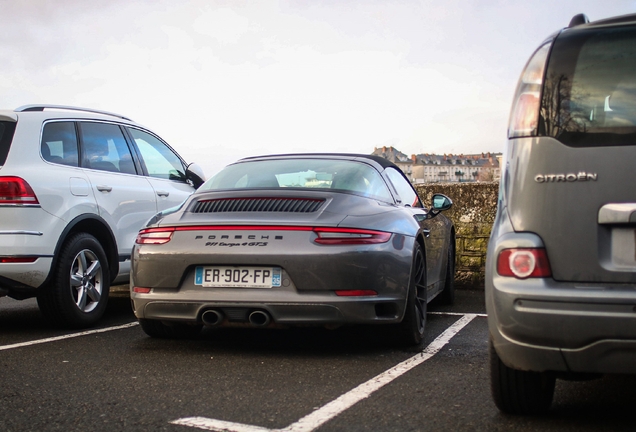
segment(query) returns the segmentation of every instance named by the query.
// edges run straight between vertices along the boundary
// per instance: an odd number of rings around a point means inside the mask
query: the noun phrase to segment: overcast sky
[[[548,35],[566,26],[574,14],[585,13],[592,20],[636,12],[636,0],[449,0],[319,1],[113,0],[98,2],[79,0],[0,0],[0,108],[13,109],[24,104],[43,103],[81,106],[121,113],[152,129],[173,146],[188,162],[198,162],[210,176],[227,164],[245,156],[290,152],[339,152],[372,153],[374,147],[393,146],[405,153],[471,153],[503,151],[510,105],[518,77],[529,56]]]

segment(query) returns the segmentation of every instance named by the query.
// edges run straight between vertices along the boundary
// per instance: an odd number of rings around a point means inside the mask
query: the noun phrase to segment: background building
[[[442,182],[465,182],[488,181],[499,181],[500,175],[501,153],[486,153],[463,155],[446,154],[442,155],[430,154],[420,154],[408,156],[393,147],[375,148],[372,154],[383,157],[397,165],[414,184]]]

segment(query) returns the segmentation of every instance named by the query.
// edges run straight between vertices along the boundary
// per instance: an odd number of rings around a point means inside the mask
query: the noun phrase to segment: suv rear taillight
[[[13,264],[18,263],[31,263],[35,262],[38,258],[39,257],[27,256],[21,256],[17,257],[13,256],[0,256],[0,263],[9,263]]]
[[[0,177],[0,205],[5,205],[28,206],[39,205],[39,202],[34,192],[28,183],[20,177],[6,176],[8,177]]]
[[[508,138],[536,135],[538,125],[541,97],[541,91],[546,63],[551,43],[547,43],[539,48],[534,54],[528,62],[519,81],[513,102],[508,133]]]
[[[514,277],[519,279],[532,278],[543,278],[551,276],[551,271],[546,251],[544,248],[519,248],[517,249],[506,249],[501,251],[498,256],[497,263],[497,273],[502,276]]]

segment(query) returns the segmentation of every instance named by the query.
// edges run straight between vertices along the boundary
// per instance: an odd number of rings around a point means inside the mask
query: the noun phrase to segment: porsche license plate
[[[195,270],[195,285],[206,287],[227,287],[250,288],[269,288],[281,286],[281,269],[277,267],[256,267],[198,266]]]

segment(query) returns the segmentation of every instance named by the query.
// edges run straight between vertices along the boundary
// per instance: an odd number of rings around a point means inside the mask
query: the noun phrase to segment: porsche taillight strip
[[[322,245],[332,245],[375,244],[388,242],[392,233],[381,231],[353,228],[327,227],[292,226],[266,225],[261,226],[257,225],[197,225],[195,226],[185,226],[154,228],[150,228],[142,229],[139,233],[136,240],[136,244],[163,244],[169,242],[172,236],[175,231],[313,231],[317,235],[313,242]]]
[[[260,198],[227,198],[207,200],[201,200],[196,203],[192,209],[192,213],[244,212],[281,212],[304,213],[309,213],[317,211],[325,201],[324,199],[302,198],[279,198],[264,197]]]
[[[371,230],[346,228],[327,228],[317,227],[312,230],[319,236],[313,242],[323,245],[369,244],[386,243],[391,237],[391,233]]]

